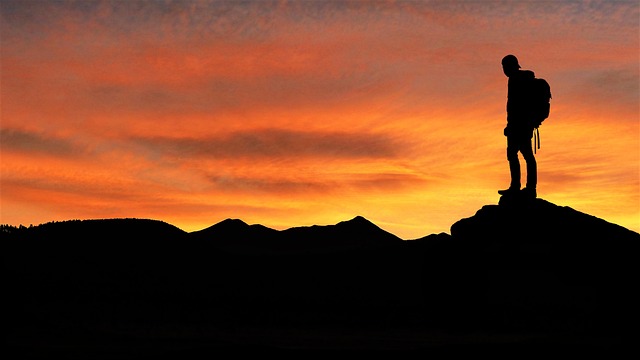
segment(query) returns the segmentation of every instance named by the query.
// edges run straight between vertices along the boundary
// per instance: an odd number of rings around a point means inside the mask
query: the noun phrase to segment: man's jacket
[[[525,135],[532,136],[534,127],[533,124],[531,104],[531,85],[535,77],[534,72],[529,70],[518,70],[517,73],[509,77],[508,83],[507,106],[506,104],[507,118],[507,127],[505,130],[505,135]]]

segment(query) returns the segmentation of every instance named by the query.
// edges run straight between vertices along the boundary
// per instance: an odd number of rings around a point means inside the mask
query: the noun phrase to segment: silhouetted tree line
[[[15,226],[7,224],[4,224],[0,225],[0,233],[5,234],[9,234],[14,233],[20,230],[26,229],[28,228],[23,225]],[[32,223],[29,227],[29,228],[33,228],[33,227]]]
[[[0,224],[0,234],[14,234],[26,230],[46,226],[54,224],[65,223],[81,222],[83,220],[76,219],[74,220],[56,221],[52,221],[35,226],[31,223],[28,227],[21,224],[17,226],[6,224]]]

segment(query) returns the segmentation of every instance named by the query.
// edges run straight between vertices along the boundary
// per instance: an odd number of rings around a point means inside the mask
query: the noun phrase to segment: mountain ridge
[[[78,220],[78,219],[69,220],[53,221],[27,227],[22,225],[16,226],[5,224],[2,225],[3,229],[0,234],[14,232],[18,230],[33,228],[40,228],[60,226],[65,226],[70,224],[111,223],[109,224],[124,223],[131,223],[136,222],[170,227],[179,232],[183,232],[186,234],[204,234],[212,232],[246,229],[248,228],[257,229],[259,228],[266,232],[270,231],[277,232],[297,231],[302,229],[317,228],[327,228],[345,226],[349,226],[353,227],[354,225],[374,227],[402,240],[409,241],[424,239],[435,235],[448,234],[445,232],[434,233],[415,238],[402,238],[392,233],[381,228],[373,222],[361,215],[356,215],[355,217],[332,224],[318,225],[319,224],[294,226],[280,230],[269,227],[262,224],[249,224],[239,218],[227,218],[220,221],[200,230],[186,231],[177,226],[162,220],[146,218],[102,218]],[[542,199],[537,199],[532,204],[544,204],[548,207],[552,206],[567,212],[573,216],[581,216],[637,234],[639,233],[623,226],[572,208],[568,206],[557,205]],[[491,209],[506,209],[517,210],[517,204],[508,203],[501,201],[497,204],[490,204],[484,205],[473,215],[459,220],[453,223],[449,230],[449,234],[453,233],[452,229],[459,225],[457,223],[479,216]]]

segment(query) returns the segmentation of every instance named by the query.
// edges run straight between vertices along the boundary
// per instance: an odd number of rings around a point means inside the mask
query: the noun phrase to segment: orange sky
[[[504,54],[515,53],[523,67],[550,81],[553,95],[551,116],[541,128],[542,147],[538,152],[538,196],[640,232],[640,49],[639,2],[538,2],[374,1],[213,2],[209,1],[1,1],[0,223],[14,225],[73,219],[128,217],[160,219],[188,231],[198,230],[230,217],[279,229],[316,224],[333,224],[360,215],[406,240],[449,230],[452,223],[498,201],[497,189],[508,186],[509,178],[504,139],[506,82],[499,63]]]

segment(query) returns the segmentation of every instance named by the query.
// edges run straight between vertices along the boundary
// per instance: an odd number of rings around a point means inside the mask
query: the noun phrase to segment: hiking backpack
[[[538,149],[540,149],[540,140],[539,127],[545,119],[546,120],[550,114],[550,101],[552,97],[551,95],[550,86],[546,80],[541,78],[534,78],[532,86],[532,90],[531,94],[532,98],[532,111],[534,115],[534,153]]]
[[[533,87],[531,94],[532,98],[532,110],[534,114],[535,127],[538,128],[543,121],[549,117],[550,113],[550,105],[551,95],[550,86],[546,80],[541,78],[535,78],[532,85]]]

